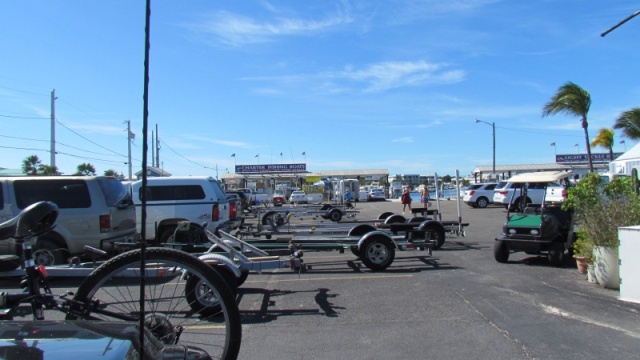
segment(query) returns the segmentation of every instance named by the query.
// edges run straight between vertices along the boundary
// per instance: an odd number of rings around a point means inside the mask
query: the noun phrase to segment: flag
[[[305,156],[306,154],[306,152],[302,152],[302,156]]]
[[[551,146],[556,146],[556,143],[554,142],[549,145]]]
[[[621,140],[620,143],[621,144],[625,144],[625,140]]]
[[[283,153],[281,151],[280,156],[283,156]]]
[[[234,152],[232,155],[231,153],[231,157],[235,157],[236,155]]]
[[[578,144],[573,145],[577,147],[580,145]]]
[[[256,156],[256,158],[259,157],[259,154],[256,154],[255,158]]]

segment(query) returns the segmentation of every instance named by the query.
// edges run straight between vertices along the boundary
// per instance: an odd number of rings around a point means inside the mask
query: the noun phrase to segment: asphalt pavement
[[[238,303],[242,314],[243,334],[240,359],[590,359],[640,359],[640,305],[617,300],[619,293],[589,282],[576,268],[574,260],[566,257],[564,267],[551,267],[545,258],[513,253],[508,264],[497,263],[493,257],[493,243],[505,220],[506,210],[498,207],[474,209],[462,204],[460,217],[468,225],[464,237],[448,233],[444,245],[431,256],[425,251],[397,251],[395,261],[386,271],[372,272],[349,251],[305,251],[303,259],[312,269],[302,274],[285,269],[252,274],[239,290]],[[356,219],[373,219],[383,212],[403,213],[400,202],[387,200],[382,202],[358,202]],[[458,221],[457,202],[444,200],[440,205],[443,220]],[[69,289],[67,283],[52,281],[54,294]],[[310,217],[299,221],[314,222],[322,219]],[[11,283],[0,282],[0,292]],[[55,318],[54,312],[47,312],[47,319]]]

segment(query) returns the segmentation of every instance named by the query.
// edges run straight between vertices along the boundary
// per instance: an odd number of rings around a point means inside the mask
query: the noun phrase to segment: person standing
[[[430,198],[429,196],[429,192],[427,186],[423,186],[423,187],[421,190],[421,203],[423,203],[423,206],[426,210],[428,207],[428,202]]]
[[[411,199],[412,201],[408,187],[406,187],[403,192],[402,196],[401,197],[401,202],[403,206],[403,214],[405,214],[405,211],[408,205],[409,211],[410,213],[411,211]]]

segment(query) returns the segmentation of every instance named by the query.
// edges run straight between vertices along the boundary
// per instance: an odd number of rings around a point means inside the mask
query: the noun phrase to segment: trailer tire
[[[563,261],[564,249],[563,243],[556,240],[555,242],[551,243],[548,252],[548,257],[549,263],[553,266],[558,267],[562,266]]]
[[[203,261],[212,260],[217,261],[217,264],[210,266],[218,271],[218,272],[225,281],[234,294],[237,293],[238,286],[238,279],[233,272],[225,266],[234,266],[228,258],[220,253],[205,253],[197,257]]]
[[[436,250],[441,248],[444,243],[446,238],[444,229],[440,228],[432,223],[430,224],[425,224],[424,226],[420,226],[418,230],[425,231],[431,231],[431,237],[427,240],[435,240],[435,243],[432,248]]]
[[[329,211],[328,216],[331,221],[337,222],[341,220],[343,215],[341,210],[337,209],[334,208]]]
[[[374,236],[365,240],[360,247],[360,258],[365,266],[373,271],[382,271],[392,264],[395,257],[395,248],[389,239],[379,236]]]
[[[204,295],[210,290],[208,289],[198,277],[190,276],[185,283],[186,300],[193,311],[206,315],[218,313],[221,309],[221,306],[217,298]],[[223,278],[235,297],[237,293],[237,284],[236,279],[232,272],[221,266],[213,266],[212,268]],[[231,289],[230,282],[234,285],[236,289]]]
[[[262,216],[261,223],[263,225],[269,225],[269,221],[268,219],[273,216],[276,212],[274,211],[268,211]]]
[[[508,261],[509,255],[509,251],[504,241],[497,240],[494,245],[494,257],[497,262],[502,263],[507,263]]]
[[[388,218],[390,216],[395,214],[392,212],[385,212],[383,213],[378,216],[378,220],[384,220]]]
[[[360,258],[361,257],[360,252],[357,245],[353,245],[349,247],[352,253],[353,254],[358,258]]]

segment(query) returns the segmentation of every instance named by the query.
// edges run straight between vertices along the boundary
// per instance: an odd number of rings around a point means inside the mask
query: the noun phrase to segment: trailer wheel
[[[424,230],[426,237],[426,232],[430,232],[431,234],[427,240],[435,240],[435,244],[433,245],[433,249],[438,249],[442,247],[444,243],[446,238],[444,230],[436,226],[432,223],[419,228],[420,230]]]
[[[360,258],[366,267],[374,271],[382,271],[392,264],[395,257],[395,249],[391,241],[386,238],[375,236],[364,241],[360,248]]]
[[[243,271],[242,270],[241,275],[238,279],[237,277],[237,283],[238,287],[242,286],[247,279],[249,274],[249,271]]]
[[[323,204],[322,205],[319,210],[321,210],[322,211],[331,209],[333,206],[330,204],[325,204],[327,203]]]
[[[378,220],[384,220],[388,218],[390,216],[394,214],[393,212],[385,212],[383,213],[378,216]]]
[[[358,258],[360,258],[361,257],[360,252],[357,245],[353,245],[349,247],[352,253],[353,254]]]
[[[205,315],[217,313],[222,309],[218,298],[210,292],[210,288],[196,276],[190,276],[185,283],[185,291],[187,301],[192,310]],[[236,286],[232,290],[234,297],[237,293],[237,282],[235,276],[228,270],[221,266],[213,266],[212,268],[219,273],[231,290],[231,283]]]
[[[548,257],[549,263],[553,266],[558,267],[562,266],[563,260],[564,248],[563,243],[556,240],[555,242],[551,243],[548,252]]]
[[[509,251],[507,247],[505,242],[499,240],[495,242],[494,247],[494,257],[497,262],[502,263],[507,263],[508,261],[509,255]]]
[[[340,221],[342,217],[342,211],[340,211],[340,210],[335,208],[330,210],[328,215],[330,220],[336,222]]]
[[[237,293],[238,285],[238,279],[233,272],[225,266],[234,266],[226,256],[219,253],[206,253],[197,257],[202,261],[212,260],[217,262],[211,265],[211,266],[218,271],[227,284],[234,294]]]

